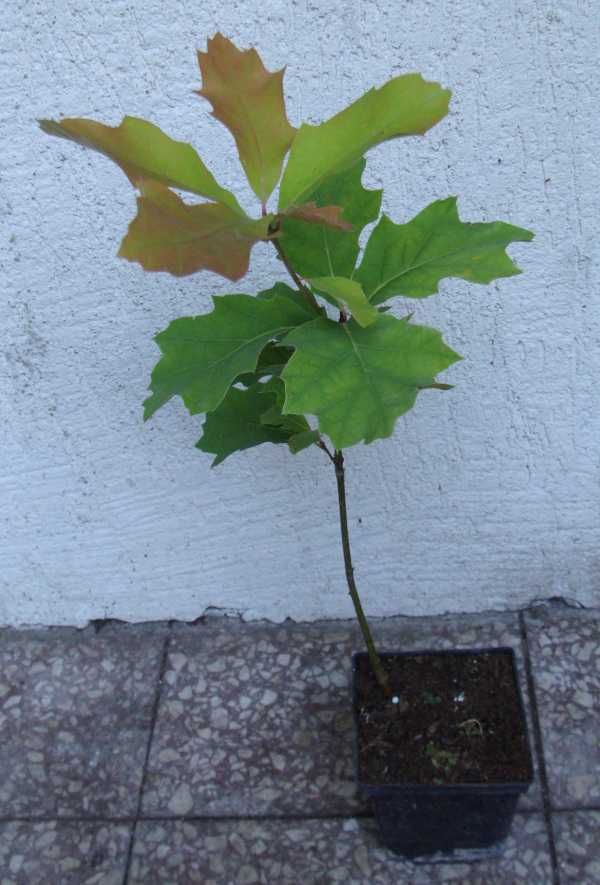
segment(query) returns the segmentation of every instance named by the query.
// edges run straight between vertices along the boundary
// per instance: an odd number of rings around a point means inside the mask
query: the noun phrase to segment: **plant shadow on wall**
[[[145,419],[178,394],[192,415],[207,413],[198,449],[214,455],[213,467],[238,451],[267,442],[286,445],[294,455],[315,444],[335,470],[346,580],[368,653],[354,658],[359,778],[373,799],[385,844],[407,856],[488,846],[506,835],[516,800],[531,778],[531,764],[510,649],[438,656],[378,654],[354,580],[348,528],[343,449],[392,435],[397,418],[412,408],[421,390],[447,391],[451,387],[436,377],[461,357],[444,342],[439,331],[387,313],[393,296],[422,298],[436,293],[441,279],[455,276],[481,285],[520,272],[505,250],[512,243],[532,240],[531,232],[503,222],[462,223],[455,196],[433,202],[404,224],[380,214],[382,191],[362,187],[366,151],[391,138],[422,135],[446,116],[451,92],[413,72],[394,78],[319,125],[291,126],[283,102],[283,71],[268,72],[254,49],[242,51],[218,33],[198,55],[202,79],[200,94],[233,135],[244,171],[261,207],[258,217],[248,217],[232,193],[221,187],[192,146],[172,139],[143,118],[125,117],[117,128],[79,117],[40,122],[44,131],[98,150],[117,162],[139,193],[137,211],[118,254],[148,270],[181,276],[208,269],[235,282],[247,273],[252,247],[259,241],[271,242],[293,287],[281,281],[258,293],[215,296],[211,313],[177,319],[155,337],[162,355],[153,371]],[[359,237],[364,227],[379,218],[360,257]],[[206,198],[207,202],[187,203],[174,191],[184,191]],[[277,209],[268,202],[281,178]]]

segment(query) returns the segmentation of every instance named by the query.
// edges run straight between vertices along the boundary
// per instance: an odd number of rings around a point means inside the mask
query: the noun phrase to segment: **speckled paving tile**
[[[352,622],[312,624],[248,624],[228,619],[210,619],[199,625],[174,629],[150,757],[143,801],[143,813],[167,815],[281,815],[350,814],[366,808],[357,798],[354,777],[350,681],[351,651],[362,648],[357,628]],[[435,620],[392,619],[376,623],[375,630],[381,649],[494,645],[508,644],[521,651],[517,616],[501,615],[482,619],[467,617]],[[523,807],[541,807],[539,788],[531,788]]]
[[[395,882],[410,885],[435,885],[440,882],[472,885],[551,885],[552,879],[546,832],[541,814],[519,815],[499,857],[470,864],[413,864],[378,846],[373,821],[346,819],[313,820],[193,821],[141,822],[137,830],[128,885],[176,885],[180,883],[201,883],[205,885],[296,885],[303,882],[313,885],[390,885]]]
[[[96,635],[92,631],[62,630],[27,632],[4,630],[0,632],[0,812],[3,817],[34,816],[127,816],[136,811],[162,651],[165,629],[137,626],[106,628]]]
[[[573,808],[600,805],[600,611],[570,609],[564,606],[540,606],[526,614],[527,630],[552,804],[554,808]]]
[[[37,823],[21,822],[0,823],[0,885],[121,885],[125,871],[130,838],[130,826],[92,822],[81,822],[54,821]]]
[[[552,814],[561,885],[600,885],[600,811],[580,811],[578,812],[565,812]]]

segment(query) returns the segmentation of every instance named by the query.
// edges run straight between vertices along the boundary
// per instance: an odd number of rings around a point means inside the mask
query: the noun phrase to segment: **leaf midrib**
[[[345,333],[348,337],[360,367],[366,377],[368,385],[372,392],[372,396],[376,400],[379,407],[380,419],[385,417],[384,405],[371,377],[372,373],[366,366],[359,351],[358,345],[356,344],[346,323],[342,325]]]

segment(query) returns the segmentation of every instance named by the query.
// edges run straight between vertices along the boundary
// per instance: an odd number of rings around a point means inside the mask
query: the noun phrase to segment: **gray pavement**
[[[516,613],[374,620],[374,631],[381,650],[509,645],[515,647],[535,758],[535,784],[521,801],[511,834],[500,852],[476,863],[411,864],[379,847],[369,807],[357,799],[353,775],[349,656],[362,645],[354,622],[247,624],[229,618],[207,617],[192,625],[168,623],[135,625],[106,622],[80,630],[63,628],[29,631],[0,629],[0,885],[113,885],[157,883],[161,885],[294,885],[428,883],[559,885],[600,883],[600,610],[574,609],[557,601]]]

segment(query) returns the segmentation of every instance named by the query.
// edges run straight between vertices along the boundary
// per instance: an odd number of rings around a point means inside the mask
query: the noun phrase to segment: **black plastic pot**
[[[404,783],[385,785],[357,781],[360,794],[371,801],[379,827],[381,841],[391,850],[408,858],[474,852],[498,846],[508,834],[519,796],[528,790],[533,778],[529,739],[527,739],[529,777],[525,781],[514,783],[432,785]],[[527,727],[512,648],[502,647],[451,651],[422,651],[381,654],[382,659],[416,655],[437,656],[500,653],[510,656],[516,694],[523,732],[527,736]],[[357,672],[359,660],[368,658],[365,652],[353,655],[353,690],[355,733],[355,756],[358,769],[358,727],[359,705]]]

